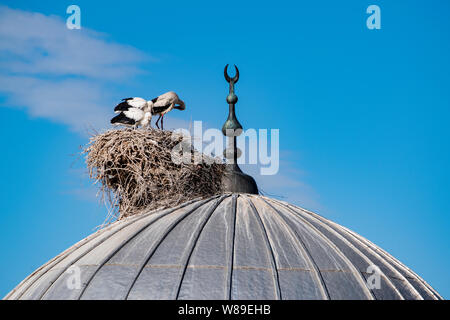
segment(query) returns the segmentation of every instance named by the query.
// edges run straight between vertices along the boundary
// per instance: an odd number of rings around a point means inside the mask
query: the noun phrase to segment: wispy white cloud
[[[0,93],[6,95],[7,99],[3,106],[26,108],[32,116],[43,117],[68,125],[72,130],[85,131],[86,127],[105,128],[110,115],[111,104],[116,97],[108,96],[107,85],[116,84],[124,79],[130,79],[142,73],[141,64],[152,58],[132,47],[108,41],[104,35],[88,29],[74,30],[67,29],[64,21],[58,16],[48,16],[38,13],[12,9],[0,5]]]
[[[16,10],[5,7],[0,7],[0,47],[2,56],[1,69],[16,73],[47,75],[80,76],[105,79],[118,78],[129,74],[133,75],[141,71],[136,64],[150,57],[132,47],[107,41],[105,36],[97,32],[84,28],[80,30],[71,30],[67,29],[64,21],[59,16],[47,16],[39,13]]]
[[[31,116],[47,118],[57,122],[65,124],[79,132],[84,132],[87,127],[101,128],[107,125],[108,118],[111,112],[111,106],[105,106],[104,100],[102,94],[102,84],[87,80],[75,79],[66,79],[58,81],[38,79],[34,77],[26,76],[9,76],[0,78],[0,90],[8,95],[7,106],[14,106],[25,107]]]

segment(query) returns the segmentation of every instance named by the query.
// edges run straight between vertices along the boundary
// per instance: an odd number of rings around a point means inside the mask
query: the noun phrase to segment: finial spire
[[[226,130],[233,130],[233,132],[238,130],[242,131],[242,127],[235,115],[235,105],[239,99],[234,92],[234,86],[239,79],[239,69],[235,66],[236,73],[233,78],[229,77],[227,70],[229,64],[226,64],[224,71],[225,78],[229,85],[229,93],[226,100],[229,104],[229,116],[222,129],[223,134],[227,136]]]
[[[258,194],[258,189],[256,183],[252,177],[243,173],[237,163],[237,159],[241,156],[241,151],[237,147],[236,141],[238,136],[242,134],[243,128],[236,117],[235,108],[235,104],[237,103],[238,99],[234,91],[234,86],[239,79],[239,69],[235,66],[236,71],[235,76],[231,78],[228,74],[228,63],[225,67],[224,72],[225,79],[229,84],[229,93],[226,100],[229,105],[229,113],[228,118],[222,127],[222,131],[225,136],[228,137],[228,146],[224,151],[225,158],[229,161],[224,178],[222,182],[224,191],[229,192],[236,192]]]

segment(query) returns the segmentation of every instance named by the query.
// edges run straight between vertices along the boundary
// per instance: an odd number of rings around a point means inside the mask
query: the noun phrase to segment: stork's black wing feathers
[[[125,101],[117,105],[114,109],[115,113],[117,111],[127,111],[131,106]]]
[[[111,124],[120,123],[118,124],[133,125],[137,122],[133,119],[131,119],[127,117],[124,113],[120,113],[120,114],[116,116],[111,119]]]
[[[156,102],[158,99],[158,97],[155,98],[151,100],[153,103],[157,103]]]
[[[134,99],[133,97],[128,97],[130,98],[126,98],[122,99],[122,101],[126,101]]]
[[[163,106],[156,106],[158,107],[153,106],[152,111],[152,115],[161,114],[159,113],[163,112],[169,108],[171,104],[169,102],[167,105]]]

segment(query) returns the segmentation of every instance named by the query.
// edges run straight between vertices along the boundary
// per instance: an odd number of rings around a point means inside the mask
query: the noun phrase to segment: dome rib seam
[[[276,299],[281,300],[282,300],[281,286],[280,284],[278,271],[277,264],[273,250],[272,245],[268,236],[266,228],[259,213],[254,205],[254,204],[249,197],[245,197],[247,201],[252,209],[254,215],[256,216],[263,233],[266,243],[271,255],[271,264],[274,283],[275,290],[276,294]]]
[[[228,266],[227,275],[227,279],[226,283],[228,287],[226,288],[227,290],[226,294],[229,300],[232,300],[232,291],[233,279],[232,281],[234,264],[235,252],[235,245],[237,210],[237,201],[238,195],[233,193],[231,201],[232,215],[232,220],[230,225],[232,229],[230,235],[231,241],[226,242],[229,243],[229,247],[227,248]]]
[[[263,197],[262,199],[271,209],[277,213],[281,220],[284,224],[294,235],[294,237],[300,245],[299,247],[301,251],[303,251],[308,262],[314,271],[317,279],[316,279],[320,288],[321,293],[326,300],[330,300],[330,296],[329,292],[322,275],[321,271],[314,260],[311,254],[298,233],[292,225],[291,223],[286,220],[287,218],[282,215],[274,206],[265,199]]]
[[[187,249],[188,254],[183,255],[181,265],[183,266],[183,270],[179,281],[176,289],[176,293],[175,300],[178,300],[183,281],[186,273],[187,267],[189,264],[192,255],[195,249],[197,242],[201,235],[201,233],[215,211],[222,201],[231,195],[226,195],[220,197],[208,210],[205,218],[203,222],[199,225],[197,229],[194,233],[194,238],[189,245],[188,251]]]

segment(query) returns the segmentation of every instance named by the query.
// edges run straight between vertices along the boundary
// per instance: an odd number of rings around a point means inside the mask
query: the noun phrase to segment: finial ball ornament
[[[238,98],[234,93],[230,93],[227,97],[226,99],[227,103],[232,104],[236,104],[238,100]]]

